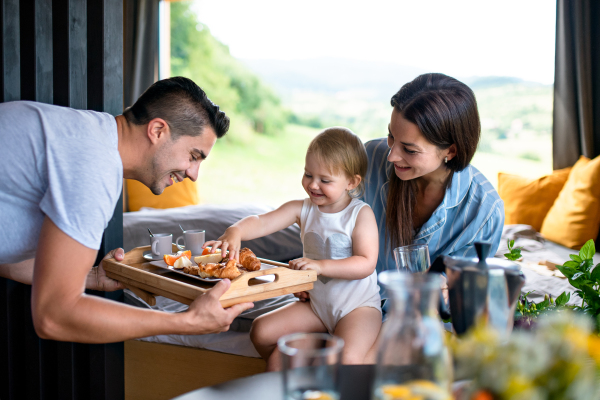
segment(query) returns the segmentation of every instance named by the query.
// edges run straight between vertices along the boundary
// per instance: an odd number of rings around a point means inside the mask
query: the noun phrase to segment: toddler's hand
[[[310,301],[310,296],[309,292],[303,291],[305,292],[301,292],[295,293],[293,295],[298,298],[300,302],[306,302]]]
[[[319,276],[320,274],[321,276],[322,270],[321,262],[318,260],[314,260],[302,257],[298,259],[291,260],[289,263],[289,268],[296,270],[315,270]]]
[[[229,249],[229,258],[232,259],[239,260],[239,253],[241,246],[241,236],[239,230],[231,225],[224,233],[221,237],[214,241],[208,241],[204,243],[202,247],[205,248],[211,246],[211,253],[215,253],[220,247],[222,254],[224,258],[226,255],[226,253]]]

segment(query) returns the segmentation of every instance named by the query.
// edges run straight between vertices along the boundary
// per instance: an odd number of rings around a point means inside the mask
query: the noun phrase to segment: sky
[[[195,0],[193,6],[201,22],[208,26],[214,36],[228,46],[233,57],[244,59],[267,59],[292,60],[328,57],[389,62],[447,74],[456,77],[479,76],[509,76],[551,85],[554,80],[554,57],[556,14],[556,2],[552,0],[370,0],[366,1],[310,0],[295,1],[283,0]]]

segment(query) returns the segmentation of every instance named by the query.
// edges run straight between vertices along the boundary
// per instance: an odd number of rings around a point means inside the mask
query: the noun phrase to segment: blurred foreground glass
[[[288,400],[339,400],[339,369],[344,340],[338,337],[323,333],[297,333],[281,337],[278,341],[278,347],[282,355],[284,398]]]
[[[400,271],[406,271],[412,273],[423,273],[429,270],[430,266],[430,260],[428,246],[427,244],[419,244],[415,245],[409,245],[396,248],[393,252],[397,270]]]
[[[373,399],[380,400],[414,398],[425,400],[441,400],[451,399],[451,387],[453,376],[450,355],[445,343],[444,331],[437,307],[440,293],[440,276],[436,274],[410,274],[406,272],[385,271],[379,274],[379,282],[384,286],[392,301],[389,318],[383,326],[378,350],[374,384]]]

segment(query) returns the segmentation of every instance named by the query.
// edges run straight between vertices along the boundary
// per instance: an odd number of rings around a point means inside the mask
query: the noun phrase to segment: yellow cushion
[[[161,209],[194,205],[199,203],[199,197],[196,183],[187,178],[182,181],[166,188],[161,195],[155,195],[144,185],[138,181],[134,180],[126,180],[128,203],[128,207],[129,211],[137,211],[142,207],[148,207]]]
[[[563,169],[557,170],[551,174],[536,179],[526,178],[521,176],[504,173],[498,173],[498,193],[504,202],[505,210],[505,224],[524,224],[531,225],[536,231],[540,232],[543,221],[558,195],[568,178],[571,167]]]
[[[572,169],[568,179],[545,218],[540,231],[543,236],[552,241],[573,249],[579,249],[590,239],[596,239],[600,228],[600,156],[591,160],[587,157],[581,156]]]

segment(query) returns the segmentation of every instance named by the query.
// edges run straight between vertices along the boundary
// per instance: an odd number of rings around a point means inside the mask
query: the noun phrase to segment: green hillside
[[[221,107],[231,117],[231,131],[234,135],[229,135],[228,140],[242,139],[254,133],[276,134],[284,128],[288,118],[288,111],[282,107],[279,97],[253,73],[246,67],[230,55],[228,48],[213,37],[207,27],[198,21],[197,15],[190,9],[190,2],[171,2],[171,70],[173,76],[186,76],[193,80],[206,91],[210,99]]]
[[[171,74],[188,76],[205,89],[210,98],[231,117],[230,133],[217,143],[209,159],[200,170],[200,196],[202,201],[211,203],[258,202],[276,206],[288,200],[305,196],[299,181],[302,175],[305,151],[311,138],[323,127],[337,125],[348,126],[364,140],[386,136],[391,110],[389,99],[402,85],[425,71],[397,65],[332,59],[283,61],[241,61],[232,57],[227,46],[216,40],[190,9],[190,2],[171,2]],[[495,186],[500,171],[537,177],[552,170],[551,144],[553,87],[508,77],[456,77],[469,85],[476,94],[482,125],[482,140],[473,162]]]

